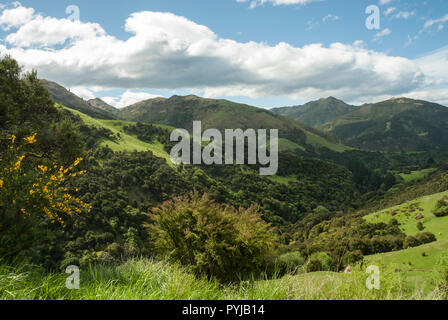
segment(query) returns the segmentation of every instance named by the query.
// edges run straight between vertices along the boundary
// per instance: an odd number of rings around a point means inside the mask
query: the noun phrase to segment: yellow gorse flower
[[[37,134],[37,133],[32,134],[34,135],[24,138],[24,140],[29,144],[33,144],[37,142],[36,138]]]
[[[0,195],[0,202],[5,200],[1,197],[6,196],[9,202],[13,204],[13,208],[19,213],[28,216],[42,212],[49,218],[52,223],[58,223],[65,227],[61,214],[71,215],[75,213],[81,214],[83,210],[90,212],[92,207],[88,204],[70,194],[64,184],[68,178],[84,174],[85,170],[75,173],[75,168],[84,158],[77,158],[72,165],[66,168],[55,163],[44,165],[39,165],[33,169],[27,169],[31,171],[18,174],[16,172],[22,169],[22,163],[26,157],[24,152],[20,152],[22,146],[12,147],[16,140],[16,136],[12,135],[11,142],[9,146],[10,151],[6,154],[6,158],[2,155],[0,171],[0,188],[8,189],[6,193],[2,192]],[[23,139],[28,144],[33,144],[37,142],[36,133]],[[32,171],[39,174],[37,177],[33,174],[29,174]],[[4,181],[12,181],[5,185]],[[25,196],[19,191],[25,191]],[[75,192],[79,192],[78,187]]]
[[[21,155],[23,156],[20,156],[16,163],[15,162],[14,166],[13,170],[15,171],[18,171],[20,169],[21,165],[22,162],[25,157],[25,155]]]
[[[73,166],[76,167],[82,160],[83,162],[83,158],[77,158],[74,163]]]

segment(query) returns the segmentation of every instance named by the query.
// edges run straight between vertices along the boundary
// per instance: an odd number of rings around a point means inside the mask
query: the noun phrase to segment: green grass
[[[437,169],[431,168],[422,170],[418,171],[415,171],[411,173],[407,174],[404,173],[400,174],[400,177],[405,181],[403,182],[407,183],[424,179],[427,175],[435,171]]]
[[[278,150],[279,152],[290,151],[295,151],[299,149],[300,150],[305,151],[306,149],[302,146],[291,141],[287,139],[281,138],[279,138],[278,141]]]
[[[388,223],[391,219],[395,219],[401,224],[400,228],[408,235],[415,235],[421,232],[417,228],[417,223],[422,222],[425,228],[423,231],[431,232],[435,234],[438,240],[448,239],[448,217],[443,217],[439,218],[434,216],[432,212],[438,200],[447,195],[448,197],[448,191],[444,192],[422,197],[375,213],[370,214],[364,217],[369,222],[375,223],[378,222],[383,222]],[[416,220],[418,215],[424,215],[423,219]],[[397,214],[392,215],[393,211]],[[412,206],[415,208],[413,212]]]
[[[28,266],[11,268],[5,265],[0,265],[0,300],[149,300],[308,300],[314,299],[337,300],[382,299],[441,299],[444,293],[437,288],[441,278],[434,274],[430,290],[414,283],[414,274],[398,273],[386,268],[381,274],[381,290],[369,290],[366,286],[368,274],[358,268],[350,274],[323,272],[286,276],[275,280],[245,281],[235,284],[223,285],[213,280],[199,279],[194,276],[185,268],[165,262],[158,262],[147,260],[132,260],[118,267],[102,266],[81,269],[80,290],[68,290],[65,286],[67,276],[64,272],[48,274],[35,267]]]
[[[297,179],[295,177],[289,176],[285,177],[279,176],[268,176],[268,178],[272,181],[285,184],[287,185],[288,184],[291,182],[297,182]]]
[[[431,232],[437,236],[437,241],[417,247],[393,252],[385,253],[369,256],[365,258],[367,264],[385,264],[407,274],[411,275],[415,282],[422,286],[424,294],[432,289],[431,285],[434,275],[443,271],[446,267],[448,259],[448,217],[437,218],[432,214],[432,210],[439,199],[448,194],[448,191],[419,198],[412,201],[371,214],[366,216],[365,219],[370,222],[388,222],[392,219],[396,219],[401,225],[400,227],[406,235],[415,235],[422,232]],[[426,229],[420,232],[417,228],[417,222],[421,221]],[[424,215],[423,219],[416,220],[417,215]],[[392,211],[397,214],[391,215]]]
[[[116,141],[106,140],[101,142],[102,147],[106,145],[114,151],[128,152],[137,151],[151,151],[157,157],[165,159],[168,164],[172,164],[169,154],[164,149],[164,145],[157,141],[158,142],[149,143],[139,140],[136,136],[125,133],[123,129],[123,126],[136,124],[135,122],[118,120],[106,120],[96,119],[80,112],[66,107],[66,109],[79,116],[86,125],[97,127],[103,127],[111,131],[116,137],[119,132],[120,137]],[[171,128],[168,126],[156,125],[165,128]]]
[[[346,146],[342,144],[336,144],[329,141],[319,136],[309,132],[306,132],[306,143],[314,146],[319,148],[321,147],[325,147],[333,151],[338,152],[342,152],[352,150],[354,150],[354,148]]]

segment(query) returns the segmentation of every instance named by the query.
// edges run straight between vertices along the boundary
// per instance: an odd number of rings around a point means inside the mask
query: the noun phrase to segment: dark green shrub
[[[419,240],[414,236],[407,236],[403,244],[403,248],[406,249],[416,247],[420,245],[421,244]]]
[[[306,266],[306,271],[309,272],[315,272],[322,271],[323,269],[322,264],[320,260],[316,258],[309,260]]]
[[[417,224],[417,228],[419,231],[423,231],[425,228],[422,222],[418,222]]]
[[[256,207],[237,210],[230,206],[224,207],[216,204],[205,195],[201,197],[195,192],[191,197],[176,198],[155,209],[152,217],[155,223],[151,228],[155,239],[155,246],[158,251],[170,259],[192,267],[197,274],[210,276],[225,281],[231,281],[259,274],[265,270],[267,256],[278,244],[277,236],[267,223],[261,219]]]
[[[440,217],[447,216],[448,214],[448,202],[446,197],[444,197],[438,201],[433,211],[433,213],[436,217]]]
[[[305,259],[299,252],[291,252],[281,255],[277,260],[277,266],[280,272],[283,273],[293,273],[297,271],[297,269],[305,265],[306,260]]]
[[[354,250],[356,251],[351,251],[345,254],[343,258],[344,267],[345,266],[352,265],[364,259],[364,257],[361,251],[359,250]]]
[[[433,233],[427,232],[423,232],[425,233],[421,233],[416,236],[417,240],[421,243],[419,244],[425,244],[437,241],[436,237]]]
[[[319,252],[312,254],[309,258],[309,263],[314,260],[318,260],[320,263],[321,269],[316,271],[330,271],[333,269],[334,265],[333,259],[326,253],[324,252]]]

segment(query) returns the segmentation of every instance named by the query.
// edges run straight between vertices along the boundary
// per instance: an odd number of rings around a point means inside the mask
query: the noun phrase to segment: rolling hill
[[[124,126],[134,125],[136,123],[119,120],[110,120],[94,118],[81,112],[64,106],[59,106],[62,108],[66,108],[67,110],[80,117],[83,123],[89,126],[107,129],[112,133],[114,137],[119,137],[116,139],[103,140],[100,145],[108,147],[114,151],[121,152],[119,151],[128,152],[139,151],[137,152],[151,151],[156,157],[164,159],[170,166],[172,163],[168,154],[164,149],[164,145],[157,141],[154,141],[150,143],[141,140],[136,136],[128,133],[124,130]]]
[[[328,97],[328,98],[310,102],[303,105],[289,107],[275,108],[271,110],[274,113],[288,117],[313,127],[317,127],[327,122],[334,120],[339,117],[357,109],[359,107],[346,104],[346,103],[333,97]]]
[[[108,104],[102,100],[98,98],[96,98],[88,101],[88,104],[94,108],[103,110],[104,111],[110,114],[117,115],[119,112],[120,111],[116,108]]]
[[[174,96],[168,99],[162,98],[156,98],[140,102],[120,110],[118,117],[124,120],[163,124],[191,131],[194,120],[202,120],[202,129],[215,128],[220,130],[240,128],[244,130],[249,128],[258,129],[279,129],[280,148],[300,149],[304,151],[308,148],[317,149],[325,147],[334,151],[343,151],[349,149],[344,146],[333,136],[302,124],[294,120],[276,114],[266,110],[247,105],[235,103],[227,100],[206,99],[191,95],[189,96]]]
[[[448,151],[448,108],[438,104],[405,98],[397,98],[373,104],[366,104],[357,109],[321,126],[320,128],[335,135],[348,145],[366,150],[376,151],[403,152],[437,151],[444,152]]]
[[[365,216],[366,220],[372,223],[378,223],[382,222],[387,223],[392,219],[396,219],[400,224],[400,228],[407,236],[414,236],[421,232],[431,232],[436,236],[437,241],[423,245],[403,250],[379,254],[366,257],[366,262],[370,264],[386,264],[391,265],[400,270],[410,273],[419,278],[421,282],[427,281],[436,270],[443,269],[443,262],[446,262],[448,257],[446,254],[448,247],[448,217],[436,217],[432,212],[436,202],[443,197],[448,195],[447,191],[444,192],[418,198],[400,205],[396,206]],[[424,228],[422,231],[418,230],[417,225],[418,221],[422,223]]]
[[[62,86],[54,82],[43,79],[41,79],[42,84],[50,91],[51,97],[55,102],[96,118],[105,119],[115,119],[114,114],[108,110],[103,106],[99,107],[97,105],[91,104],[79,97]]]

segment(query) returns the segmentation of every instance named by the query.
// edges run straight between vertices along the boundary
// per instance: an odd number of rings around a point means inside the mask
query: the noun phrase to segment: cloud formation
[[[297,99],[312,99],[332,95],[352,102],[387,95],[393,96],[416,90],[422,90],[427,82],[427,76],[415,61],[369,50],[357,45],[334,43],[329,46],[314,44],[298,47],[282,42],[274,46],[256,42],[240,42],[230,39],[221,38],[207,27],[171,13],[149,12],[136,12],[125,21],[125,29],[130,35],[127,40],[120,40],[106,33],[100,25],[46,17],[33,13],[30,19],[22,5],[9,10],[8,15],[23,15],[23,19],[11,21],[6,18],[0,21],[5,29],[12,30],[6,38],[7,46],[0,46],[0,52],[10,54],[17,59],[28,69],[36,68],[41,76],[61,83],[68,87],[91,87],[133,89],[188,89],[203,92],[207,97],[226,96],[244,96],[255,98],[270,96],[285,96]],[[132,91],[126,97],[108,99],[109,103],[119,106],[129,101]]]
[[[103,97],[102,100],[107,103],[117,108],[123,108],[141,101],[155,98],[160,97],[159,95],[155,95],[144,92],[134,92],[127,90],[127,91],[123,93],[121,97],[117,98],[118,97]]]

